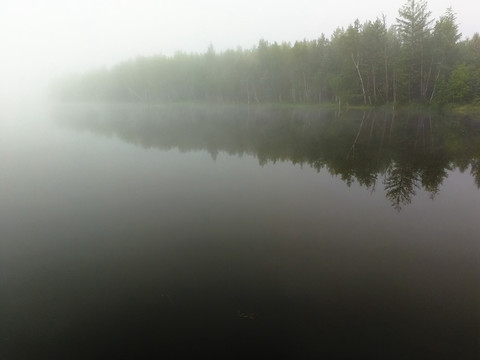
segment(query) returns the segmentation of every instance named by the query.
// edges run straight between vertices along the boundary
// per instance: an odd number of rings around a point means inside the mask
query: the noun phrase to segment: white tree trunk
[[[356,62],[352,52],[351,57],[353,62],[356,69],[361,83],[364,102],[365,106],[367,103],[366,95],[365,90],[363,79],[361,75],[361,73],[359,69],[359,65],[360,61],[359,60]]]

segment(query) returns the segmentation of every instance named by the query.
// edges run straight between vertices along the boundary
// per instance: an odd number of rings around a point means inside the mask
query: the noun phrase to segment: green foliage
[[[322,34],[318,39],[298,41],[294,43],[270,43],[262,39],[253,49],[244,50],[240,49],[216,52],[211,44],[205,54],[192,54],[178,53],[171,57],[159,56],[143,57],[121,63],[109,69],[95,70],[80,76],[73,76],[57,81],[53,88],[53,92],[57,99],[68,101],[153,102],[204,102],[269,103],[273,102],[302,103],[332,102],[342,106],[357,105],[379,105],[387,103],[432,102],[439,104],[450,102],[460,103],[480,101],[480,37],[477,33],[472,39],[461,41],[454,11],[450,9],[434,23],[425,1],[407,0],[400,10],[396,25],[388,30],[385,18],[361,23],[357,20],[345,29],[337,28],[329,39]]]
[[[448,94],[451,98],[452,102],[466,102],[470,94],[470,88],[468,83],[469,77],[469,72],[468,68],[463,64],[459,64],[454,70],[451,74],[448,84]]]

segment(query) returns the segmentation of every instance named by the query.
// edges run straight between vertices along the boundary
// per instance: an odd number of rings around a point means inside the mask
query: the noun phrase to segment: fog
[[[265,61],[235,55],[197,56],[158,59],[160,82],[146,65],[139,85],[129,83],[130,65],[120,66],[118,87],[79,76],[80,91],[65,91],[64,102],[49,102],[48,86],[56,79],[104,68],[141,56],[205,53],[212,45],[218,53],[228,49],[253,49],[263,38],[268,44],[318,39],[323,33],[328,39],[337,27],[347,27],[358,18],[361,23],[384,14],[391,25],[404,1],[299,1],[71,0],[1,0],[0,11],[0,359],[28,359],[193,358],[202,352],[211,358],[246,359],[254,353],[262,358],[479,359],[479,294],[480,123],[466,116],[438,114],[432,111],[384,107],[354,109],[343,96],[357,80],[348,51],[328,60],[335,65],[345,59],[352,68],[338,96],[339,85],[325,95],[322,85],[307,91],[308,78],[328,79],[330,66],[322,74],[297,71],[297,81],[273,81],[292,76],[287,66],[300,64],[302,56],[276,69],[274,56]],[[459,0],[453,5],[464,40],[479,29],[474,18],[480,11],[479,0]],[[391,93],[408,94],[409,87],[388,87],[396,76],[381,76],[368,66],[374,96],[385,78],[378,104],[392,102]],[[455,94],[454,99],[470,101],[478,95],[454,86],[443,87]],[[437,20],[451,3],[429,0],[432,17]],[[183,58],[207,64],[191,72],[175,65]],[[314,105],[313,101],[338,100],[333,106]],[[459,66],[457,77],[461,86],[467,73]],[[176,80],[186,74],[193,79],[188,84]],[[334,80],[342,79],[345,72],[339,67]],[[115,74],[115,69],[91,74]],[[153,81],[152,90],[142,80]]]
[[[62,104],[52,113],[41,113],[27,103],[9,127],[0,122],[0,306],[0,359],[106,359],[193,358],[200,352],[213,358],[246,359],[254,352],[268,358],[456,359],[479,359],[478,306],[479,293],[478,250],[480,200],[478,166],[479,133],[476,123],[414,114],[403,118],[382,112],[349,111],[340,116],[314,108],[235,105],[200,106],[127,104]],[[458,170],[467,166],[470,158],[472,173]]]
[[[30,0],[5,0],[0,6],[0,41],[2,48],[0,63],[0,92],[1,102],[21,101],[27,97],[37,97],[52,79],[64,74],[79,73],[95,68],[108,67],[116,63],[136,57],[161,54],[172,55],[177,51],[192,52],[204,52],[211,43],[217,51],[239,47],[250,48],[263,39],[272,42],[277,42],[315,39],[324,33],[328,38],[337,27],[346,27],[358,18],[362,22],[385,14],[388,23],[393,24],[404,1],[389,2],[374,0],[355,2],[345,0],[327,1],[298,0],[294,3],[273,1],[221,1],[217,0],[195,1],[160,1],[148,0],[132,1],[94,0],[78,1],[48,0],[44,1]],[[474,15],[480,12],[480,3],[469,0],[456,1],[453,5],[449,0],[430,0],[429,7],[435,20],[442,15],[447,7],[452,6],[457,15],[457,21],[464,38],[472,36],[478,29]]]

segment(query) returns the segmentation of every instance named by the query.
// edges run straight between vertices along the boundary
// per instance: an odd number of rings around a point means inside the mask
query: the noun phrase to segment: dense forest
[[[394,25],[388,27],[385,17],[363,23],[357,20],[346,28],[337,28],[329,38],[322,34],[318,39],[277,44],[262,40],[250,50],[238,49],[216,53],[212,45],[205,54],[178,53],[171,57],[161,56],[143,57],[121,63],[109,69],[96,70],[77,76],[70,76],[56,81],[52,88],[53,97],[64,101],[151,102],[219,102],[248,103],[285,102],[294,103],[318,103],[333,102],[343,105],[378,105],[388,103],[409,103],[413,102],[443,104],[480,103],[480,36],[477,32],[472,38],[462,39],[454,11],[450,8],[438,19],[432,19],[426,0],[408,0],[399,10]]]

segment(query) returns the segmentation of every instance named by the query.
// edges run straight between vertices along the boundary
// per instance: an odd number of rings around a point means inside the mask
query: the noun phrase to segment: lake
[[[0,355],[1,359],[192,358],[201,355],[219,358],[294,358],[477,359],[480,355],[480,123],[467,117],[448,117],[438,113],[398,112],[376,110],[335,112],[316,107],[214,105],[80,104],[47,106],[26,104],[21,108],[2,109],[0,116]]]

